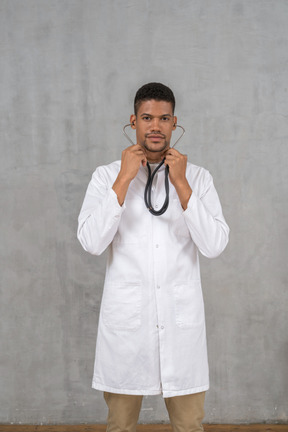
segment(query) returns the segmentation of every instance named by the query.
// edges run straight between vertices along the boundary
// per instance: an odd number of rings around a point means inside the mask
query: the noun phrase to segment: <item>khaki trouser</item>
[[[169,416],[173,432],[203,432],[202,422],[204,415],[204,408],[205,392],[173,397],[164,399]],[[135,432],[138,419],[142,403],[143,396],[137,395],[133,395],[119,394],[104,392],[104,397],[109,410],[108,415],[106,432]]]

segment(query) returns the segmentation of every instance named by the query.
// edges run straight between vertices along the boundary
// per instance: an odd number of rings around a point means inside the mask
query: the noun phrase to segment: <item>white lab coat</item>
[[[130,184],[123,206],[120,206],[112,186],[118,174],[121,162],[117,161],[107,166],[101,166],[95,171],[89,184],[79,218],[78,237],[84,249],[92,254],[99,255],[108,247],[107,267],[99,320],[94,372],[92,387],[99,390],[123,394],[150,395],[162,393],[164,398],[206,391],[209,387],[209,380],[204,310],[200,276],[198,251],[210,258],[218,256],[224,249],[228,241],[229,229],[224,219],[219,199],[210,174],[207,170],[188,163],[186,176],[193,191],[187,209],[183,211],[176,191],[170,182],[170,202],[167,212],[160,216],[152,216],[145,206],[143,196],[147,178],[147,168],[141,166],[137,175]],[[155,176],[153,194],[154,207],[161,207],[165,198],[164,165]]]

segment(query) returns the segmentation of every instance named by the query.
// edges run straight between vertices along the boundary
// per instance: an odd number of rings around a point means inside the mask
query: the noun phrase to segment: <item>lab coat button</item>
[[[159,246],[160,245],[156,244],[156,248],[159,248]]]
[[[161,326],[161,329],[164,329],[164,326]]]
[[[160,289],[160,285],[157,285],[157,289]]]

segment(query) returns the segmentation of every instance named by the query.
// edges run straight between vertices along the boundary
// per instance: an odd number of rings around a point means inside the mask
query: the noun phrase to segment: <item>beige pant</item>
[[[173,432],[203,432],[202,422],[204,415],[204,408],[205,392],[173,397],[164,399],[171,423]],[[122,394],[117,394],[104,392],[104,397],[109,410],[108,415],[106,432],[135,432],[138,419],[142,403],[143,396],[138,396]]]

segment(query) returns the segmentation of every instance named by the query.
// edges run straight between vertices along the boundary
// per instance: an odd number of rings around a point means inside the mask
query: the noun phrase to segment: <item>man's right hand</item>
[[[136,176],[141,165],[146,166],[147,160],[144,150],[142,146],[138,144],[131,146],[122,151],[121,166],[119,176],[125,179],[130,181]]]
[[[130,183],[134,178],[137,174],[141,165],[146,166],[147,160],[144,150],[142,146],[138,144],[129,147],[123,150],[121,160],[121,167],[118,175],[112,187],[117,196],[119,204],[122,206]]]

